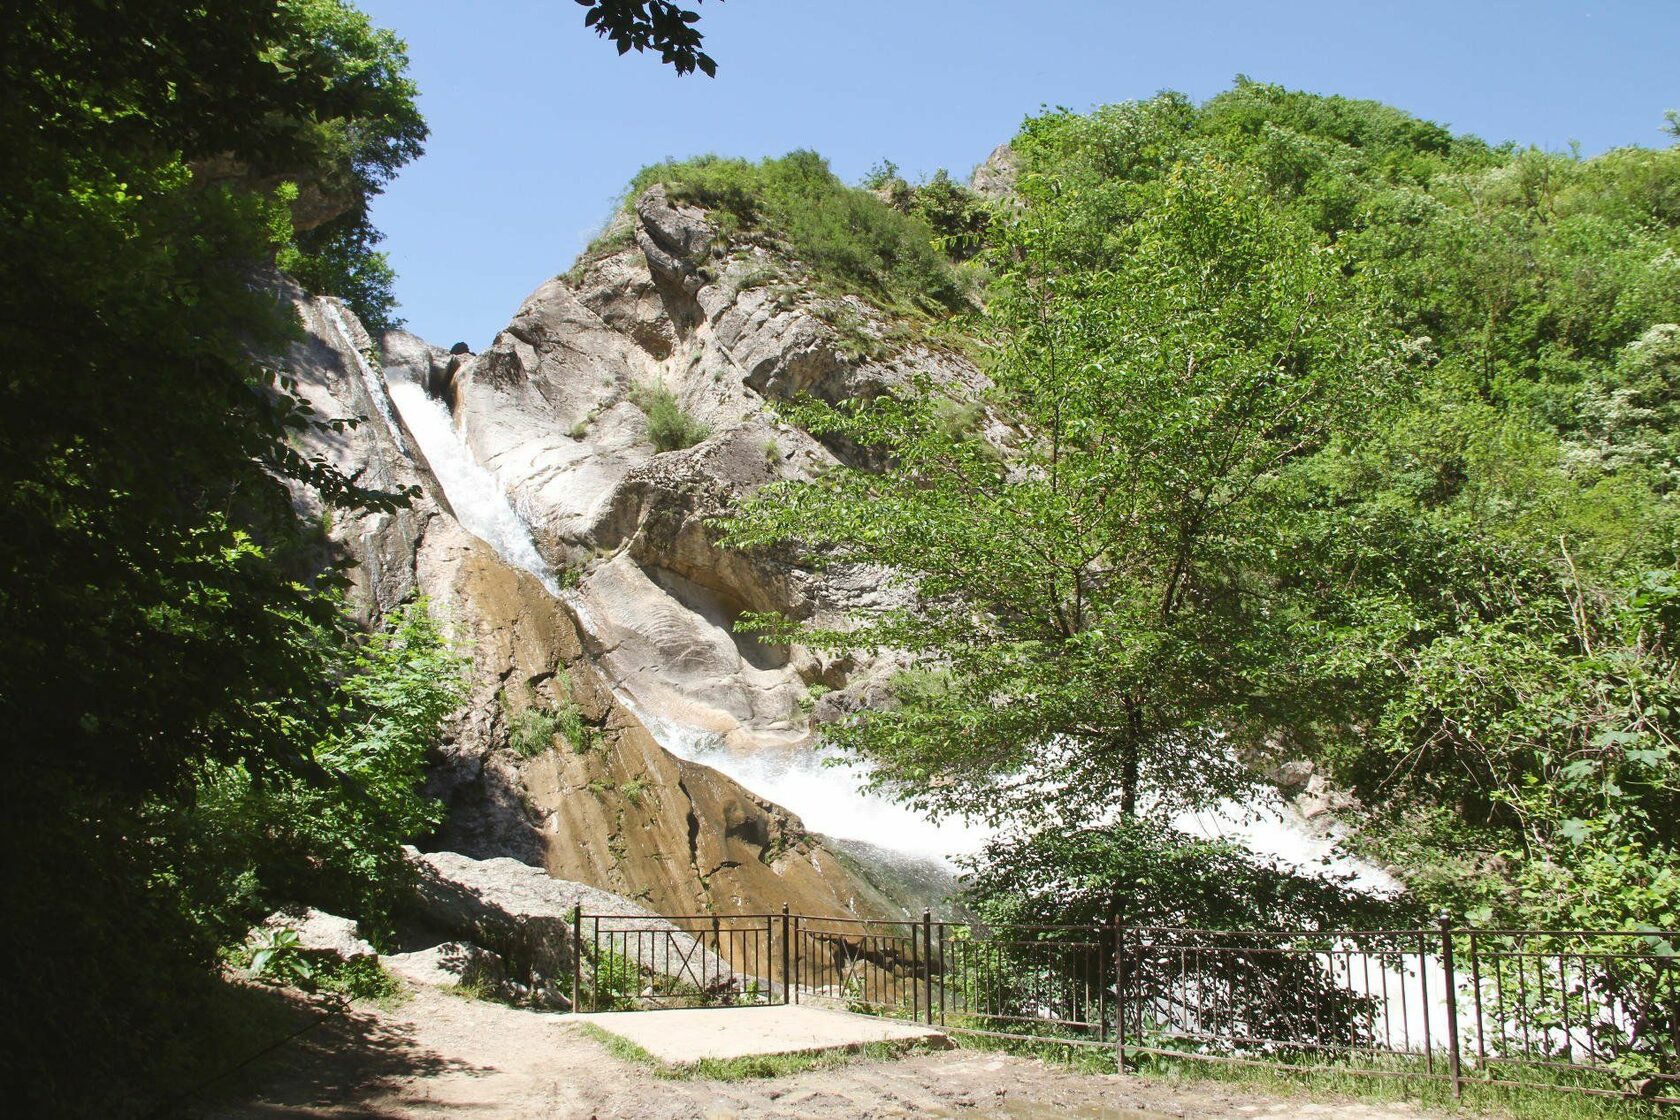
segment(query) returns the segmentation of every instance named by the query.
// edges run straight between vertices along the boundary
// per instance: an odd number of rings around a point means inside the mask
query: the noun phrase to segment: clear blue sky
[[[636,169],[660,158],[709,152],[754,157],[813,147],[849,182],[886,157],[912,174],[945,167],[963,176],[1043,104],[1082,109],[1175,88],[1200,101],[1226,88],[1237,73],[1295,88],[1381,100],[1485,139],[1560,149],[1577,140],[1588,154],[1625,144],[1664,145],[1663,110],[1680,107],[1680,0],[1269,0],[730,0],[697,4],[719,76],[675,78],[651,56],[622,57],[581,25],[584,8],[569,0],[356,0],[376,21],[406,38],[432,132],[426,156],[404,170],[373,209],[399,276],[397,292],[411,330],[445,347],[460,339],[482,349],[535,285],[568,268]]]

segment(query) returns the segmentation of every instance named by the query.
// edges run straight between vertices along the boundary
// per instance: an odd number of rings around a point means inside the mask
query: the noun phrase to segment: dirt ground
[[[1414,1120],[1434,1114],[1406,1105],[1271,1098],[1211,1082],[1185,1085],[1138,1077],[1084,1073],[1033,1060],[978,1050],[918,1051],[892,1061],[867,1061],[775,1079],[726,1082],[662,1079],[638,1064],[617,1059],[562,1018],[426,989],[390,1010],[358,1006],[345,1015],[329,1017],[215,1088],[219,1100],[200,1100],[186,1114],[212,1120],[273,1120],[285,1117],[421,1118],[460,1113],[487,1120],[517,1117],[574,1120],[739,1120],[928,1117],[1160,1120],[1164,1118],[1319,1117],[1328,1120]]]

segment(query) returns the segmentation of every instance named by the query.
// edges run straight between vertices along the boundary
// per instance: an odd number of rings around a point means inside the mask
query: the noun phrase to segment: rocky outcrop
[[[969,187],[984,198],[994,201],[1006,199],[1014,194],[1020,167],[1020,158],[1009,142],[995,148],[985,161],[975,168],[971,178]]]
[[[258,930],[253,930],[251,940],[256,940],[262,933],[279,930],[290,930],[297,935],[296,947],[304,951],[331,953],[344,960],[374,956],[376,950],[361,937],[358,922],[309,907],[291,911],[279,911],[269,916]]]
[[[427,926],[462,939],[406,955],[404,966],[416,973],[428,968],[489,976],[501,969],[516,975],[528,998],[557,1007],[568,1004],[574,965],[587,977],[614,958],[631,963],[639,973],[678,981],[733,976],[731,965],[673,923],[611,892],[550,876],[542,870],[507,858],[478,861],[450,852],[423,854],[411,849],[409,858],[417,873],[414,914]]]
[[[800,617],[837,621],[848,611],[889,605],[902,595],[877,573],[811,572],[783,557],[747,556],[718,548],[713,520],[741,496],[775,480],[810,478],[860,454],[856,448],[820,440],[778,417],[774,404],[809,396],[834,401],[869,398],[924,375],[977,395],[985,380],[967,359],[919,338],[856,297],[814,297],[800,288],[800,266],[760,239],[725,238],[703,210],[674,202],[661,186],[640,195],[603,240],[610,247],[534,292],[484,354],[462,362],[449,380],[449,399],[478,460],[493,468],[531,524],[537,545],[552,564],[566,571],[585,646],[613,689],[647,719],[743,752],[800,750],[811,742],[808,688],[867,690],[886,662],[837,662],[802,647],[770,647],[734,631],[742,612],[780,610]],[[690,448],[658,452],[636,402],[650,385],[666,389],[710,437]]]
[[[326,548],[350,565],[351,598],[370,620],[421,593],[473,659],[472,696],[452,725],[429,787],[449,808],[445,824],[427,844],[477,857],[511,857],[561,877],[589,883],[670,913],[761,911],[789,903],[818,912],[877,912],[886,902],[855,878],[792,815],[752,795],[716,771],[676,758],[660,746],[593,660],[576,613],[535,575],[515,567],[457,521],[419,442],[385,392],[381,371],[363,367],[359,355],[371,347],[355,318],[333,300],[304,298],[294,290],[306,333],[288,358],[301,392],[322,417],[364,416],[357,427],[317,433],[308,450],[364,484],[392,490],[416,487],[421,495],[398,513],[328,516],[305,491],[296,495],[301,508],[322,521]],[[443,391],[479,364],[405,336],[385,339],[391,377],[428,378]],[[509,747],[513,724],[531,712],[574,711],[589,731],[587,744],[557,737],[523,757]],[[544,346],[560,344],[535,317],[529,334]]]

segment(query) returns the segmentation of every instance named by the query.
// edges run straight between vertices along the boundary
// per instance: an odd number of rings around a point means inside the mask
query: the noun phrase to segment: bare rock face
[[[361,937],[358,922],[310,907],[299,910],[276,912],[264,920],[261,929],[265,931],[288,929],[296,933],[298,948],[308,951],[330,952],[345,960],[376,955],[373,947]],[[253,935],[260,931],[252,930]]]
[[[398,513],[328,517],[305,491],[296,495],[303,512],[322,519],[325,549],[351,565],[352,599],[371,621],[416,595],[423,595],[473,662],[470,700],[453,721],[428,789],[448,805],[447,821],[427,845],[483,858],[510,857],[536,870],[595,885],[669,913],[761,911],[786,902],[818,912],[879,913],[888,902],[856,878],[793,817],[704,766],[682,761],[661,748],[597,665],[575,611],[536,576],[515,567],[457,521],[419,443],[388,396],[383,373],[363,362],[372,345],[352,315],[334,300],[305,298],[293,289],[306,334],[287,358],[302,393],[322,416],[363,416],[367,421],[343,432],[318,433],[307,449],[367,485],[391,489],[419,487],[420,497]],[[391,375],[450,386],[483,365],[393,333],[384,342]],[[531,711],[548,714],[573,709],[588,729],[587,743],[554,738],[523,757],[508,747],[513,723]],[[557,321],[534,315],[524,320],[528,350],[562,344]],[[596,328],[598,342],[623,345],[561,292],[556,302]],[[506,415],[497,421],[527,434],[541,430]],[[588,448],[584,462],[612,461],[613,451]],[[617,480],[647,461],[627,454]]]
[[[720,549],[712,521],[740,497],[773,480],[808,478],[858,456],[857,448],[820,440],[778,418],[772,404],[807,396],[833,401],[874,397],[921,374],[976,394],[986,382],[962,356],[915,339],[859,298],[800,295],[799,266],[754,238],[725,239],[703,210],[673,202],[662,187],[653,187],[611,229],[606,243],[620,245],[537,289],[483,355],[462,362],[449,381],[449,400],[476,458],[493,469],[531,525],[538,548],[566,576],[585,648],[613,691],[654,724],[742,752],[803,750],[811,741],[808,687],[867,689],[886,663],[838,663],[803,648],[768,646],[733,630],[742,612],[780,610],[805,618],[836,620],[847,610],[890,604],[902,595],[877,573],[811,572],[784,561]],[[695,446],[659,452],[637,401],[659,386],[709,435]]]
[[[1009,143],[1004,143],[993,150],[986,160],[976,168],[971,178],[970,187],[981,196],[990,200],[1008,199],[1014,193],[1020,165],[1019,157]]]
[[[520,976],[526,993],[551,1006],[568,1004],[574,962],[574,910],[590,916],[588,926],[591,949],[598,940],[634,962],[644,972],[672,976],[729,974],[732,968],[673,924],[620,896],[580,883],[559,879],[512,859],[475,860],[449,852],[423,854],[410,848],[410,860],[418,875],[414,905],[417,915],[428,924],[464,940],[405,955],[404,966],[414,972],[478,969],[487,975],[502,967]],[[591,963],[587,951],[575,964],[587,973]],[[612,938],[613,932],[638,931],[640,936]],[[707,957],[703,971],[697,957]]]

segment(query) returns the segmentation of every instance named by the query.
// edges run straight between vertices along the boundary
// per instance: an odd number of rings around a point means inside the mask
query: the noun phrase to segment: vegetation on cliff
[[[982,901],[1017,913],[1071,826],[1095,827],[1121,809],[1114,833],[1072,843],[1087,873],[1100,862],[1116,891],[1139,876],[1189,866],[1157,824],[1179,806],[1235,791],[1260,760],[1304,756],[1362,795],[1371,815],[1364,843],[1405,868],[1420,898],[1476,920],[1667,927],[1680,916],[1675,739],[1677,590],[1671,448],[1680,316],[1680,150],[1621,149],[1593,159],[1488,145],[1374,103],[1303,94],[1244,80],[1199,108],[1180,96],[1029,119],[1017,139],[1017,204],[998,209],[982,255],[996,279],[983,328],[996,347],[987,410],[1009,434],[985,439],[944,422],[952,407],[931,387],[886,401],[800,409],[803,423],[881,448],[894,467],[769,488],[727,527],[739,546],[798,542],[825,558],[891,564],[920,590],[915,606],[847,631],[798,634],[836,649],[890,645],[914,652],[923,668],[900,679],[894,704],[831,729],[908,799],[936,810],[977,811],[1024,826],[982,861]],[[755,623],[796,636],[784,619]]]
[[[923,215],[896,208],[873,191],[844,184],[815,152],[797,151],[756,163],[712,156],[657,164],[643,169],[630,184],[626,197],[632,200],[654,184],[663,184],[673,199],[706,207],[727,233],[755,233],[772,239],[806,267],[810,284],[823,294],[856,294],[888,310],[915,316],[947,315],[968,305],[966,289],[949,256],[936,245],[937,233]]]
[[[420,757],[453,693],[436,630],[416,611],[366,647],[342,611],[334,573],[318,571],[313,530],[294,514],[290,485],[311,486],[338,507],[395,508],[404,495],[369,491],[298,449],[297,436],[351,422],[313,414],[270,363],[296,336],[291,307],[268,281],[278,253],[309,258],[317,269],[372,275],[364,308],[382,299],[364,221],[366,195],[416,152],[423,134],[398,41],[337,0],[231,0],[211,6],[26,3],[9,10],[0,37],[6,95],[0,129],[10,166],[0,196],[0,501],[3,505],[0,682],[7,776],[3,1047],[29,1114],[90,1114],[122,1095],[139,1109],[153,1072],[200,1041],[206,1025],[185,1010],[201,1004],[221,943],[306,878],[359,914],[378,917],[399,839],[424,823],[427,811],[413,799]]]

